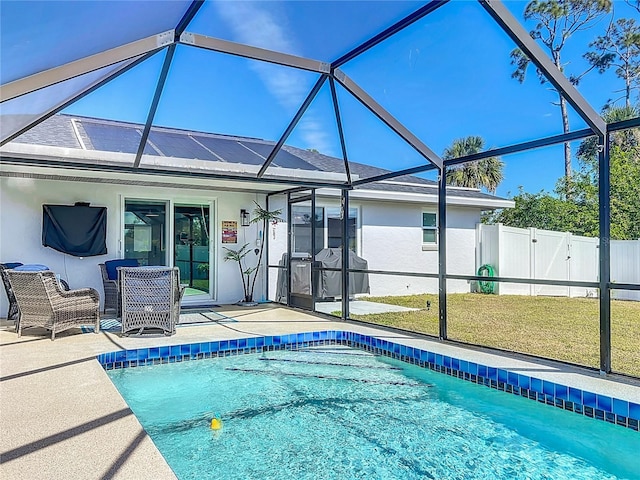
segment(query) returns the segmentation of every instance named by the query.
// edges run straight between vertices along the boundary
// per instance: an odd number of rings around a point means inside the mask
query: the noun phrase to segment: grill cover
[[[330,271],[320,271],[316,277],[316,291],[317,299],[328,299],[342,296],[342,272]],[[318,252],[315,257],[319,267],[330,268],[341,268],[342,248],[327,248]],[[311,281],[310,268],[305,271],[308,278],[302,276],[296,267],[301,261],[293,258],[292,267],[293,271],[292,280],[292,293],[311,293],[310,287]],[[349,273],[349,294],[370,293],[368,273]],[[286,270],[278,269],[276,296],[276,302],[286,302],[287,296],[287,285]],[[349,250],[349,268],[364,270],[368,269],[368,262]],[[284,253],[278,265],[286,267],[288,255]]]

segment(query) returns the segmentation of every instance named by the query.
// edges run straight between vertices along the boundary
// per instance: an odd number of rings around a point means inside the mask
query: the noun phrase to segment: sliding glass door
[[[137,259],[140,266],[155,265],[167,265],[166,219],[167,213],[167,202],[159,201],[140,200],[126,199],[124,207],[124,258],[131,259]]]
[[[184,300],[187,301],[205,297],[211,298],[212,288],[212,278],[210,264],[211,251],[210,230],[210,205],[200,204],[198,205],[175,205],[174,210],[174,265],[180,269],[180,280],[186,287]]]
[[[215,271],[212,267],[214,257],[213,248],[214,242],[210,242],[212,221],[211,216],[212,206],[208,203],[179,203],[170,201],[141,199],[124,199],[124,213],[123,250],[124,258],[137,260],[140,266],[166,265],[179,267],[180,273],[180,281],[186,287],[182,304],[196,304],[214,299],[214,280]]]

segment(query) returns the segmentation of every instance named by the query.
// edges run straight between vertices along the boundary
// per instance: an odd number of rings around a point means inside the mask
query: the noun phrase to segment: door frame
[[[167,206],[165,231],[166,247],[165,262],[167,266],[175,266],[174,256],[175,252],[175,234],[174,230],[176,205],[207,205],[209,209],[209,231],[210,235],[209,250],[209,280],[210,284],[209,295],[206,300],[201,297],[191,302],[185,296],[183,304],[213,303],[217,301],[218,295],[218,267],[217,256],[218,252],[216,240],[218,236],[217,224],[218,212],[218,197],[170,197],[145,194],[138,194],[130,195],[120,193],[119,198],[120,207],[119,220],[119,242],[118,252],[119,258],[124,258],[124,224],[125,200],[164,202]]]
[[[317,271],[315,267],[316,235],[315,215],[316,205],[316,194],[315,189],[310,189],[308,194],[299,196],[297,195],[301,192],[287,193],[287,265],[286,269],[287,289],[287,306],[299,308],[311,311],[315,311],[316,284],[314,280],[317,275]],[[310,271],[310,295],[298,294],[292,294],[292,283],[291,279],[292,269],[291,267],[294,256],[293,247],[294,230],[293,223],[292,207],[296,204],[310,202],[311,220],[311,228],[310,232],[311,246]]]

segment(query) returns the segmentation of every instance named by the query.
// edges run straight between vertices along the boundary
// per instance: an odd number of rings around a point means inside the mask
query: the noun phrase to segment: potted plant
[[[244,306],[253,306],[257,305],[253,298],[254,290],[259,268],[261,264],[268,224],[270,223],[275,224],[280,221],[281,209],[270,211],[262,208],[258,203],[254,201],[256,207],[253,212],[253,217],[249,222],[253,224],[261,224],[262,228],[262,234],[259,247],[253,250],[249,248],[249,243],[244,244],[240,249],[234,249],[223,247],[226,251],[224,258],[225,261],[234,261],[238,264],[241,274],[244,293],[244,300],[238,303]],[[246,257],[252,252],[259,256],[256,265],[251,267],[246,267]]]

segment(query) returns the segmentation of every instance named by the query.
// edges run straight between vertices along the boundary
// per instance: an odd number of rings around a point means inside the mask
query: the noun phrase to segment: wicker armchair
[[[137,267],[139,262],[135,259],[117,259],[115,260],[109,260],[104,263],[99,264],[102,278],[104,293],[104,302],[103,313],[106,313],[107,308],[115,310],[116,314],[120,315],[121,308],[119,303],[120,299],[118,285],[117,267]]]
[[[2,279],[9,304],[7,316],[7,320],[12,320],[18,313],[18,305],[16,301],[15,295],[11,286],[8,275],[6,274],[6,270],[14,268],[16,266],[22,265],[22,263],[14,263],[6,264],[0,263],[0,275]]]
[[[118,272],[122,312],[121,321],[123,334],[127,335],[137,330],[137,335],[141,335],[145,328],[162,331],[166,335],[171,335],[175,333],[175,328],[179,319],[181,298],[184,291],[180,284],[178,267],[119,267]]]
[[[107,271],[104,263],[100,264],[99,265],[101,272],[102,279],[104,292],[104,302],[103,313],[106,313],[106,309],[114,309],[118,314],[120,309],[118,303],[119,298],[118,291],[117,280],[112,280],[108,278]]]
[[[91,324],[95,325],[95,333],[99,332],[100,325],[99,306],[99,296],[97,291],[91,288],[86,288],[66,291],[61,288],[53,272],[49,271],[32,272],[8,270],[6,272],[16,298],[20,313],[19,317],[18,336],[21,336],[22,330],[31,327],[43,327],[51,331],[51,339],[54,340],[56,333],[75,327]]]

